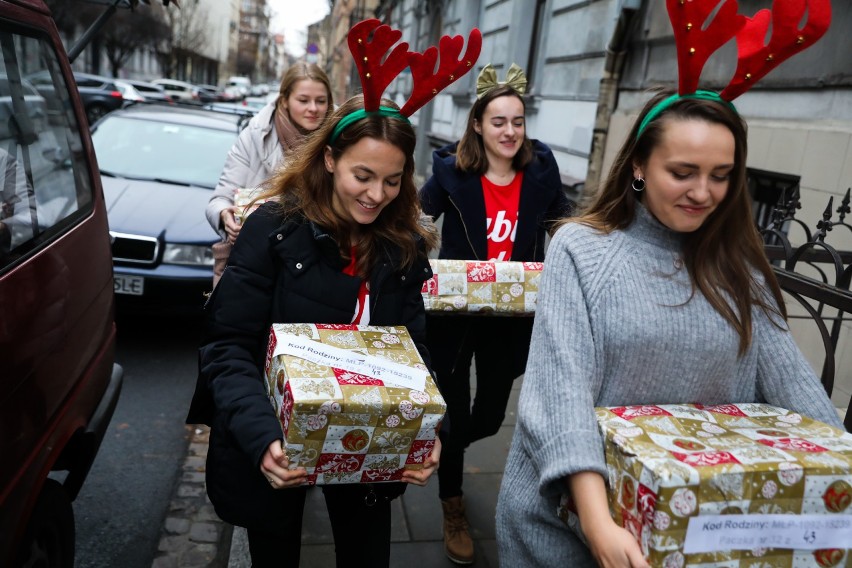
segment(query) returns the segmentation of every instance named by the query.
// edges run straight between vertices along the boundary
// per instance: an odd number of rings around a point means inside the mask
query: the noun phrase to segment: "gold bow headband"
[[[506,73],[505,81],[498,83],[496,71],[489,62],[482,70],[477,78],[476,89],[477,98],[480,98],[492,89],[502,85],[508,85],[520,95],[524,94],[527,84],[527,80],[524,72],[517,64],[513,63],[509,68]]]

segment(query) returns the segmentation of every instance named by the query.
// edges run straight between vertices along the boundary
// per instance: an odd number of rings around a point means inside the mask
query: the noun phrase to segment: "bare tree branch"
[[[120,70],[129,59],[135,51],[151,47],[155,48],[167,37],[168,31],[164,23],[149,10],[142,10],[135,13],[123,12],[115,14],[102,33],[104,50],[109,61],[113,76],[117,77]]]
[[[164,9],[158,6],[154,10],[159,12],[168,30],[166,37],[162,41],[158,50],[158,56],[164,76],[173,77],[177,68],[178,61],[195,53],[201,52],[207,45],[208,14],[200,5],[200,0],[184,0],[180,10],[174,10]]]

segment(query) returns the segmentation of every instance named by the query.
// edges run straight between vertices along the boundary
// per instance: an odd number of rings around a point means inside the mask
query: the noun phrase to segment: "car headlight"
[[[180,244],[169,244],[167,243],[164,248],[163,259],[164,264],[186,265],[197,266],[213,266],[214,262],[210,246],[204,246]]]

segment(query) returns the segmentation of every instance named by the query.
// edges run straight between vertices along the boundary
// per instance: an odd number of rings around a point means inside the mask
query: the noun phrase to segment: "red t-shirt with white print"
[[[362,279],[360,285],[353,318],[350,323],[358,325],[369,325],[370,316],[369,303],[369,296],[367,280]],[[349,264],[343,269],[343,273],[351,276],[355,276],[356,264],[355,249],[353,246],[350,252],[351,260]]]
[[[523,172],[519,171],[508,185],[498,185],[488,180],[485,175],[481,176],[486,215],[487,247],[488,260],[510,261],[516,233],[519,202],[523,176]]]

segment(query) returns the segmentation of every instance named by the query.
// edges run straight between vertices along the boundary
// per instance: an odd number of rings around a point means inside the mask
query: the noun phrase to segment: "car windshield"
[[[214,188],[221,173],[228,151],[234,143],[238,134],[236,126],[230,131],[157,121],[150,118],[141,119],[118,116],[107,116],[92,134],[99,167],[111,175],[136,179],[152,180]]]

